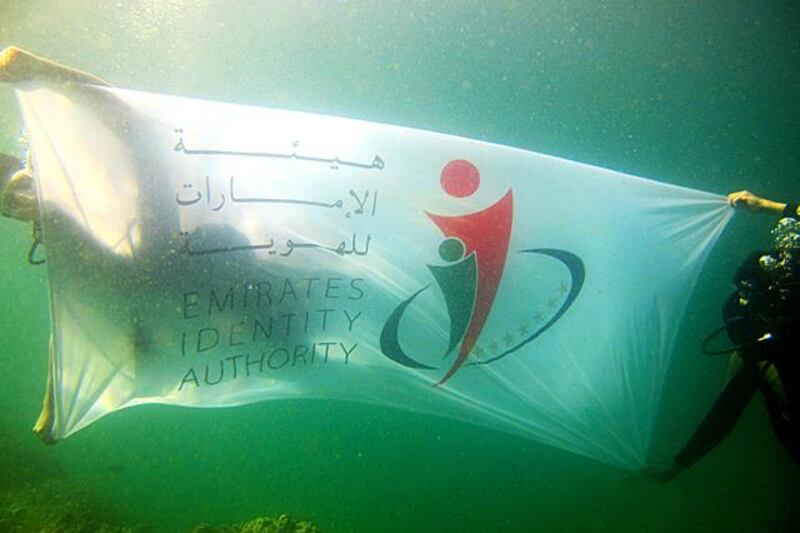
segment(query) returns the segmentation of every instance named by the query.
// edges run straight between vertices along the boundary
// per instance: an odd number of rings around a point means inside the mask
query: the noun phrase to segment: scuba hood
[[[16,157],[0,153],[0,215],[25,221],[30,221],[36,219],[38,208],[38,201],[36,191],[36,185],[32,174],[26,163]]]

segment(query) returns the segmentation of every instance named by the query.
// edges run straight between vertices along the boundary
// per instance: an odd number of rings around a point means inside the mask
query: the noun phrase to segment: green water
[[[95,74],[118,86],[212,99],[333,114],[451,133],[553,154],[675,184],[721,193],[746,187],[777,199],[800,199],[800,4],[793,1],[490,1],[336,2],[5,0],[0,1],[0,45],[16,45]],[[30,432],[44,389],[49,328],[46,272],[25,264],[30,228],[3,218],[0,231],[0,489],[56,479],[65,490],[84,492],[92,505],[122,523],[148,524],[158,531],[182,531],[200,522],[230,523],[265,514],[288,513],[313,520],[326,531],[790,531],[797,527],[800,472],[773,437],[760,396],[754,400],[732,435],[722,446],[671,484],[663,487],[595,462],[531,442],[450,421],[368,406],[314,402],[275,402],[225,410],[192,410],[152,406],[116,413],[54,447],[44,447]],[[748,251],[765,244],[772,218],[741,215],[730,225],[707,264],[684,323],[656,435],[657,455],[676,450],[711,402],[726,376],[726,360],[700,356],[697,344],[718,322],[718,310],[735,266]],[[21,126],[9,88],[0,89],[0,150],[14,150]]]

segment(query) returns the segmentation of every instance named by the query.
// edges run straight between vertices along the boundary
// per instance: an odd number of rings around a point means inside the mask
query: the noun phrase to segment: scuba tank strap
[[[28,252],[27,259],[29,264],[33,266],[38,266],[45,263],[45,258],[37,259],[37,251],[40,245],[43,244],[42,237],[42,231],[41,224],[38,217],[34,219],[32,236],[33,240]]]
[[[717,328],[704,338],[700,346],[702,353],[706,355],[716,356],[717,355],[727,355],[737,351],[742,347],[739,345],[734,345],[730,347],[722,349],[710,349],[709,346],[721,333],[726,332],[729,326],[726,324]]]

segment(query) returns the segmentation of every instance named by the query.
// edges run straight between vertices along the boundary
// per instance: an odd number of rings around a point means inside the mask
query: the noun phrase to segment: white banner
[[[676,331],[701,265],[732,213],[722,196],[680,188],[535,153],[434,133],[333,117],[86,86],[66,88],[17,88],[38,182],[52,301],[52,346],[48,400],[39,429],[45,438],[62,439],[114,410],[150,402],[209,407],[228,406],[271,399],[308,398],[366,402],[449,417],[521,435],[626,468],[643,466]]]

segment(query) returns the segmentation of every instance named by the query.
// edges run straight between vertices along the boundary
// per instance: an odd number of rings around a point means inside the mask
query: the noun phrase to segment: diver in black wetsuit
[[[649,467],[643,472],[656,481],[667,482],[702,458],[730,433],[756,390],[760,390],[764,395],[768,412],[776,435],[794,460],[800,464],[800,431],[798,427],[797,394],[798,358],[795,354],[800,336],[800,219],[800,209],[797,204],[786,204],[760,198],[746,190],[729,194],[728,200],[735,207],[783,215],[773,232],[774,246],[771,251],[754,253],[743,262],[735,276],[737,289],[726,301],[722,313],[728,335],[737,348],[731,362],[732,375],[710,410],[687,442],[669,465]]]

